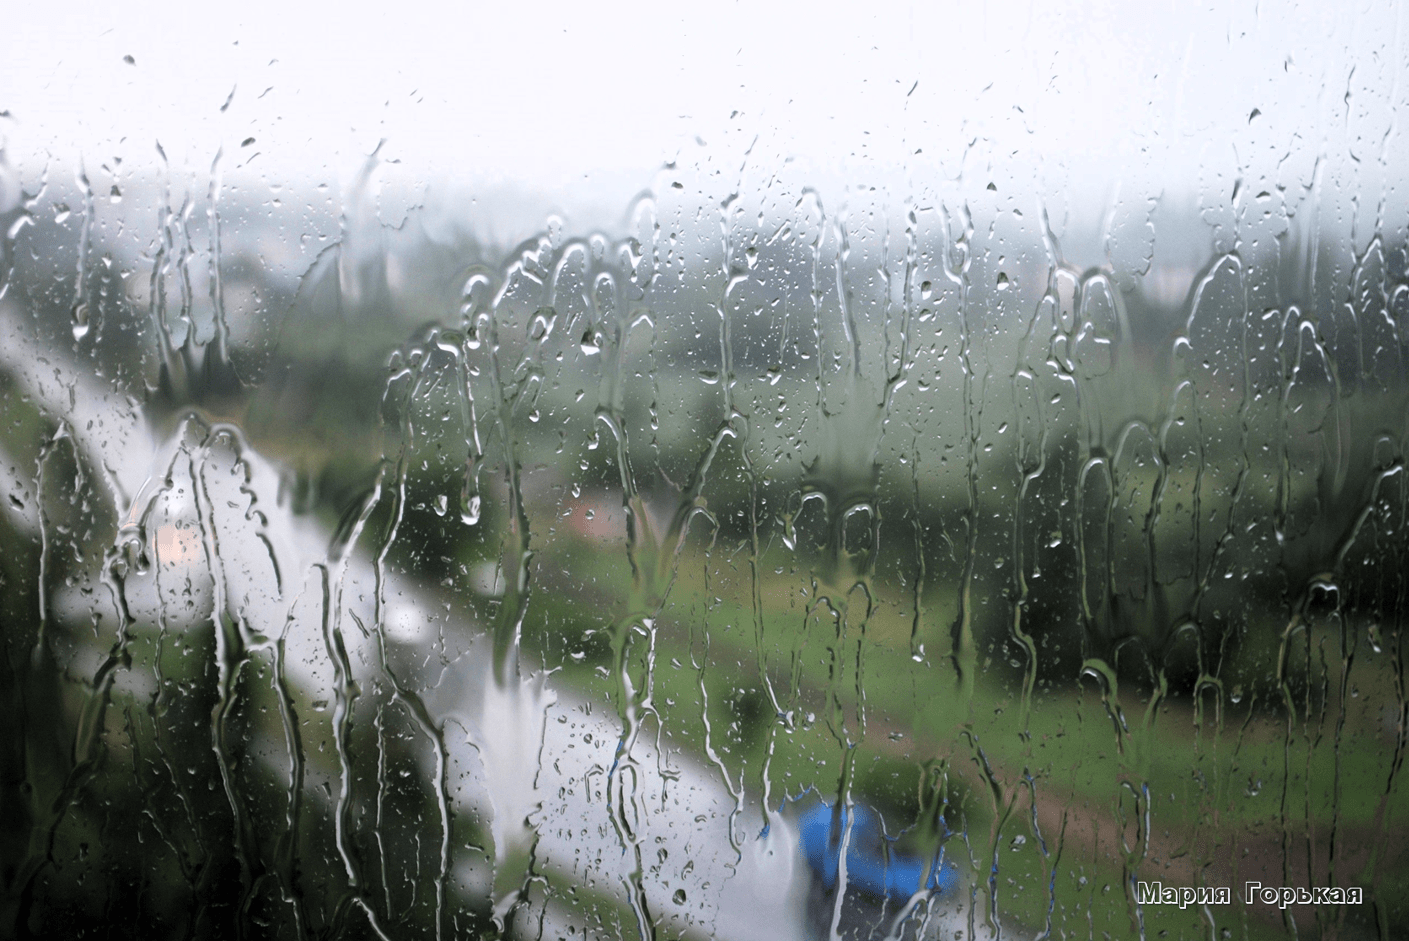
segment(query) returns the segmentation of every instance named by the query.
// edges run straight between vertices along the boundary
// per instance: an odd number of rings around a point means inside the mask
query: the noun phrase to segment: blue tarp
[[[838,810],[828,803],[819,802],[803,813],[799,820],[800,841],[806,860],[828,890],[838,882],[841,843],[850,817],[852,822],[847,840],[846,870],[847,886],[860,889],[874,896],[903,900],[924,888],[946,895],[957,890],[959,881],[958,867],[945,859],[942,849],[932,858],[898,853],[884,834],[879,814],[861,804]]]

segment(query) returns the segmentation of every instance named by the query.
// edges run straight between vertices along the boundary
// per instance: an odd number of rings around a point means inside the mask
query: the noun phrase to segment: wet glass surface
[[[1405,799],[1409,236],[1405,6],[1354,14],[1251,4],[1214,12],[875,9],[846,18],[762,11],[745,23],[694,13],[464,11],[443,22],[401,11],[353,22],[255,9],[230,21],[129,23],[97,9],[44,39],[13,36],[0,77],[0,693],[0,937],[556,938],[1397,938],[1409,931],[1409,800]]]

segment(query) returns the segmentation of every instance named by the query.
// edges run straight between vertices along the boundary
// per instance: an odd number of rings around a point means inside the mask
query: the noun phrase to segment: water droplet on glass
[[[75,340],[82,340],[89,332],[90,328],[88,303],[80,302],[74,305],[72,311],[72,334]]]

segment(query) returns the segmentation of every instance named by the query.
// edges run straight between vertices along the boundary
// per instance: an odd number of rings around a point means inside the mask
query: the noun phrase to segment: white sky
[[[1403,9],[1347,16],[1333,5],[1240,4],[1238,12],[1199,10],[1183,3],[1092,3],[1065,12],[1046,2],[929,4],[866,0],[837,3],[418,3],[322,5],[256,0],[221,10],[183,0],[127,5],[93,0],[12,12],[0,41],[0,123],[12,166],[123,159],[127,168],[155,165],[158,139],[173,165],[203,172],[221,147],[227,175],[245,164],[268,181],[346,183],[382,137],[383,155],[416,180],[538,189],[634,193],[697,136],[711,143],[763,134],[805,166],[897,167],[908,159],[929,160],[951,178],[975,159],[1048,176],[1060,164],[1059,187],[1104,186],[1133,167],[1165,186],[1197,186],[1202,167],[1244,161],[1258,144],[1279,148],[1331,118],[1358,62],[1358,80],[1402,99]],[[1254,107],[1266,117],[1250,130]]]

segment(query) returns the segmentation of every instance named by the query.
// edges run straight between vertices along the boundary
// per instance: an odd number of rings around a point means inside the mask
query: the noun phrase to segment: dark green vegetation
[[[638,241],[535,239],[509,252],[402,231],[351,232],[295,285],[267,277],[253,255],[216,262],[256,300],[224,312],[183,279],[169,220],[146,259],[96,264],[63,228],[28,226],[6,249],[4,328],[93,389],[109,389],[160,442],[189,439],[181,460],[151,472],[164,494],[138,540],[102,469],[118,440],[77,421],[82,410],[12,361],[2,373],[7,515],[1,520],[4,931],[22,935],[363,937],[495,935],[493,812],[478,771],[444,743],[471,738],[463,717],[430,716],[424,701],[489,657],[501,681],[542,670],[564,691],[639,724],[641,735],[774,811],[805,794],[844,795],[877,808],[900,848],[958,858],[979,919],[1054,936],[1208,936],[1208,915],[1136,907],[1132,885],[1359,884],[1370,901],[1358,910],[1297,912],[1301,935],[1394,936],[1409,929],[1409,833],[1401,770],[1406,741],[1404,627],[1409,295],[1403,248],[1374,242],[1353,258],[1321,241],[1314,273],[1277,267],[1302,252],[1290,237],[1277,258],[1218,256],[1194,274],[1182,305],[1159,304],[1101,271],[1073,272],[1047,234],[1021,229],[1003,249],[913,223],[890,241],[859,231],[842,251],[837,228],[804,198],[773,241],[723,211],[698,233],[652,202],[637,208]],[[229,567],[265,564],[236,554],[214,575],[207,552],[238,531],[263,531],[259,514],[309,524],[322,555],[272,554],[288,621],[257,626],[248,597],[213,601]],[[348,599],[340,636],[328,623],[342,568],[372,561],[418,599],[425,635],[385,621],[380,600]],[[607,935],[636,930],[621,894],[543,870],[523,896],[590,913]],[[1237,906],[1211,916],[1236,937],[1278,937],[1293,929],[1266,910]],[[282,474],[279,500],[259,506],[252,493],[250,454]],[[289,663],[298,631],[326,642],[309,662]],[[71,271],[78,271],[89,330],[75,332]],[[128,604],[155,569],[161,606]],[[226,503],[244,520],[230,532],[213,521]]]

